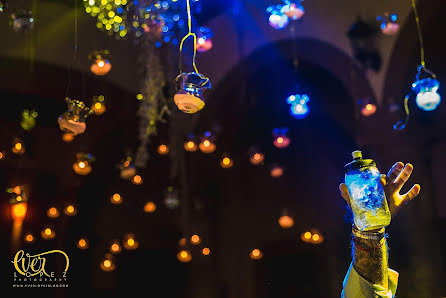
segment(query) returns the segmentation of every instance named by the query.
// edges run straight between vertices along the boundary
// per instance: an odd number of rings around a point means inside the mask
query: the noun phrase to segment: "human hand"
[[[411,189],[406,193],[402,195],[400,193],[401,189],[408,180],[413,170],[413,166],[409,163],[405,165],[401,162],[396,162],[393,166],[389,171],[387,175],[381,174],[381,183],[383,187],[387,202],[392,218],[394,217],[401,207],[411,200],[418,196],[421,188],[419,184],[413,185]],[[346,183],[341,183],[339,187],[341,195],[351,208],[350,202],[351,198]]]

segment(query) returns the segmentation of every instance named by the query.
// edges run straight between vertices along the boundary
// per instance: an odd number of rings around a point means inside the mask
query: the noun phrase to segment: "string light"
[[[111,57],[109,50],[97,50],[99,51],[95,51],[89,55],[89,58],[92,62],[90,69],[92,73],[98,76],[103,76],[109,73],[112,67],[112,65],[110,61]]]
[[[264,154],[260,152],[254,152],[250,157],[250,163],[254,165],[258,165],[262,163],[264,159]]]
[[[141,185],[143,182],[143,180],[141,176],[139,175],[135,175],[132,179],[132,183],[136,185]]]
[[[14,154],[20,155],[24,154],[26,150],[25,151],[25,146],[23,142],[20,138],[15,138],[14,143],[13,141],[13,146],[11,150]]]
[[[223,155],[223,156],[220,162],[220,166],[223,168],[230,168],[232,167],[234,163],[232,159],[227,155]]]
[[[110,252],[114,254],[118,254],[122,251],[122,247],[119,241],[118,240],[114,240],[112,244],[110,246]]]
[[[278,222],[281,227],[285,229],[288,229],[294,226],[294,222],[293,218],[286,213],[286,211],[284,211],[283,215],[279,218]]]
[[[204,133],[204,134],[199,145],[199,149],[204,153],[208,154],[213,152],[216,150],[216,146],[213,140],[213,136],[212,136],[211,132],[208,131]]]
[[[286,128],[275,128],[273,131],[273,143],[275,147],[280,148],[284,148],[286,147],[290,144],[290,140],[287,136],[288,129]]]
[[[110,202],[115,205],[118,205],[122,203],[123,202],[123,198],[122,197],[119,193],[117,193],[113,194],[110,198]]]
[[[158,148],[157,150],[158,154],[163,155],[165,155],[169,153],[169,149],[167,145],[163,144],[161,144]]]
[[[58,218],[60,214],[59,213],[58,209],[54,207],[50,207],[47,211],[47,216],[51,218]]]
[[[250,253],[250,258],[254,260],[261,260],[259,259],[263,258],[263,254],[260,250],[256,248],[257,249],[253,249]]]
[[[79,249],[83,250],[88,249],[89,245],[89,243],[87,239],[85,238],[80,238],[77,242],[76,244]]]
[[[195,234],[191,236],[190,242],[195,245],[197,245],[201,243],[201,240],[199,236]]]
[[[368,99],[362,99],[357,101],[360,108],[360,111],[363,116],[368,117],[376,113],[377,109],[377,106],[374,104]]]
[[[312,244],[317,244],[315,245],[322,243],[324,240],[324,238],[322,234],[316,229],[312,229],[311,231],[307,231],[301,234],[301,240],[304,242]]]
[[[210,255],[210,249],[206,247],[202,249],[202,254],[206,256]]]
[[[133,234],[127,234],[124,238],[123,245],[125,249],[130,250],[134,250],[138,248],[139,247],[139,243],[135,238]]]
[[[55,238],[56,234],[54,230],[49,227],[45,227],[41,232],[41,235],[42,239],[47,240],[51,240]]]
[[[100,268],[105,272],[110,272],[114,270],[115,270],[115,266],[112,255],[110,254],[106,254],[104,259],[102,260],[100,264]]]
[[[64,213],[69,216],[73,216],[77,214],[77,210],[75,206],[72,204],[68,204],[64,209]]]
[[[190,252],[187,250],[182,250],[178,252],[177,257],[178,260],[183,263],[187,263],[191,261],[192,260],[192,256]]]
[[[144,205],[144,212],[148,213],[152,213],[155,212],[156,208],[156,204],[153,202],[150,201],[148,202]]]
[[[73,170],[74,170],[76,174],[85,176],[91,173],[92,169],[91,165],[95,160],[95,159],[92,154],[86,153],[81,152],[76,155],[77,160],[76,161],[73,165]]]
[[[105,101],[105,97],[102,95],[98,95],[100,96],[94,96],[93,98],[93,102],[91,108],[94,111],[95,115],[102,115],[106,110]]]
[[[10,194],[9,202],[11,207],[11,216],[14,222],[17,223],[22,223],[27,213],[27,206],[28,208],[27,200],[27,196],[25,192],[24,191],[24,186],[22,186],[16,185],[18,186],[7,188],[6,192]]]
[[[132,162],[133,160],[133,158],[129,155],[128,155],[121,161],[120,168],[120,177],[123,179],[128,180],[133,178],[136,174],[136,169]]]
[[[35,240],[35,236],[34,238],[33,234],[29,233],[27,233],[24,238],[24,241],[27,243],[33,243]]]
[[[278,178],[282,176],[284,172],[283,168],[281,166],[275,165],[271,168],[270,173],[271,177],[276,178]]]

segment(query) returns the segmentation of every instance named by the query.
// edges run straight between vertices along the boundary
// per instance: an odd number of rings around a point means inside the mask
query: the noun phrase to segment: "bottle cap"
[[[345,173],[347,173],[353,170],[355,170],[367,167],[376,167],[376,164],[374,160],[370,159],[363,159],[362,156],[362,152],[358,150],[352,152],[352,157],[354,160],[344,166]]]

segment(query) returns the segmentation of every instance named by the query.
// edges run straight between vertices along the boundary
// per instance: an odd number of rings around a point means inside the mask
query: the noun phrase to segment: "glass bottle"
[[[382,228],[390,224],[391,216],[387,203],[382,185],[380,182],[381,176],[375,162],[371,159],[362,159],[362,151],[355,151],[351,154],[354,160],[345,166],[345,182],[349,191],[351,199],[351,207],[354,214],[354,223],[358,229],[364,231]]]

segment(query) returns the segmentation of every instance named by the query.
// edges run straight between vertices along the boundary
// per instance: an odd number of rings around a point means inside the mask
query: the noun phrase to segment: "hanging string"
[[[409,94],[405,96],[404,101],[404,107],[406,115],[405,120],[403,121],[401,120],[397,122],[397,123],[393,125],[393,129],[396,130],[402,130],[406,127],[409,120],[410,115],[410,111],[408,106]]]
[[[424,43],[423,40],[419,17],[416,6],[415,1],[416,0],[411,0],[412,5],[414,13],[417,29],[419,41],[420,43],[420,63],[423,68],[425,65]]]
[[[74,4],[75,8],[74,13],[74,47],[73,62],[69,64],[67,69],[68,75],[67,82],[66,93],[65,97],[68,97],[70,85],[71,85],[71,65],[76,63],[77,58],[78,38],[78,25],[77,6],[77,0],[74,0]]]

